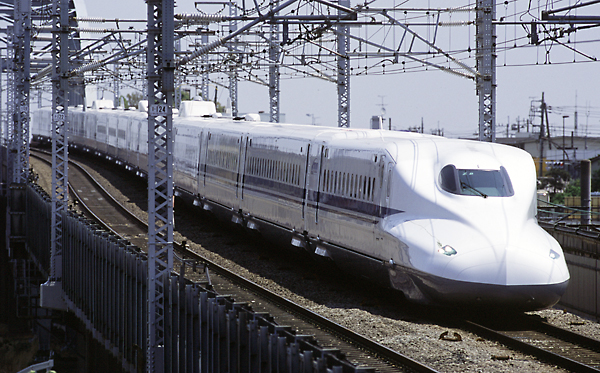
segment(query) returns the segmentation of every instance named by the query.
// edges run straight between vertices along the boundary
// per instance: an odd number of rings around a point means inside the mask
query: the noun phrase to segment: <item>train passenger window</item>
[[[376,179],[375,176],[372,180],[372,185],[371,192],[372,190],[371,197],[371,201],[374,201],[375,187],[376,183]]]
[[[339,172],[335,171],[334,182],[334,187],[333,192],[336,193],[337,193],[338,185],[338,173]]]
[[[363,181],[363,177],[364,176],[360,175],[358,177],[358,194],[357,198],[361,199],[362,197],[363,191],[362,187]]]
[[[514,195],[514,191],[506,169],[502,167],[498,170],[464,169],[458,169],[453,165],[449,165],[444,167],[440,173],[440,183],[442,188],[447,191],[454,194],[478,196],[486,198],[489,196],[496,197],[506,197]]]

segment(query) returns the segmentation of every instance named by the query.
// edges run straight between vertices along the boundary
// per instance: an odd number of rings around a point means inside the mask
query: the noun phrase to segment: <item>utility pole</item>
[[[543,176],[544,154],[544,134],[545,130],[544,123],[544,114],[546,110],[546,105],[544,99],[544,92],[542,92],[541,106],[540,107],[541,119],[539,139],[540,145],[540,152],[538,176],[541,177]]]
[[[565,119],[569,117],[568,115],[564,115],[562,116],[563,122],[563,126],[562,143],[563,162],[563,166],[565,163],[566,146],[565,143]]]

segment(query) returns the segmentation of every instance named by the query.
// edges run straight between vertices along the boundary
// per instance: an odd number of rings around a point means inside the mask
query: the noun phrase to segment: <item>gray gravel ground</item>
[[[317,265],[302,258],[272,249],[263,241],[254,239],[246,235],[232,234],[233,227],[205,218],[190,218],[187,208],[178,205],[176,209],[176,241],[187,240],[192,249],[223,266],[234,270],[241,275],[289,299],[362,334],[392,349],[397,350],[442,372],[563,372],[564,370],[538,361],[529,356],[509,350],[501,345],[439,321],[448,310],[415,306],[405,302],[394,292],[370,286],[355,278],[350,278],[329,266]],[[102,180],[106,188],[136,214],[145,219],[146,193],[140,191],[139,183],[131,182],[133,177],[125,172],[122,179],[104,171],[104,167],[96,164],[90,172]],[[530,313],[546,319],[550,323],[596,338],[600,335],[600,324],[579,317],[559,309],[550,309]],[[440,339],[441,334],[447,331],[459,333],[461,341],[451,341]],[[39,184],[49,189],[50,175],[40,172]],[[32,161],[34,168],[43,170]]]

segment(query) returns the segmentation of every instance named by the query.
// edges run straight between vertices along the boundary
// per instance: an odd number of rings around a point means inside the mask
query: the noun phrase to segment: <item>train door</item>
[[[204,148],[203,145],[203,138],[204,130],[201,130],[198,135],[198,151],[196,163],[196,183],[197,187],[195,192],[200,195],[200,190],[202,185],[203,179],[201,176],[202,158],[202,153]]]
[[[322,167],[323,160],[326,150],[324,143],[311,143],[309,151],[308,160],[307,177],[305,197],[306,202],[305,213],[305,230],[312,232],[317,232],[318,220],[318,212],[320,199]]]
[[[199,185],[203,190],[206,185],[206,161],[208,146],[208,141],[211,135],[210,131],[203,131],[201,136],[200,157],[199,165],[200,175],[200,181]]]
[[[239,197],[242,201],[244,197],[245,180],[248,149],[249,145],[251,142],[251,138],[250,136],[246,136],[243,145],[243,157],[240,158],[243,163],[240,167],[240,172],[241,174],[239,178],[240,182],[240,193]]]
[[[311,146],[310,142],[307,146],[304,177],[304,193],[302,203],[302,219],[305,220],[306,216],[307,197],[308,183],[308,176],[310,161],[310,154]]]
[[[242,185],[244,168],[245,162],[245,158],[247,142],[247,136],[241,135],[238,141],[239,145],[238,162],[238,166],[236,180],[236,197],[239,201],[242,197]],[[239,209],[239,204],[238,207]]]
[[[140,149],[141,133],[141,129],[142,125],[141,120],[137,120],[137,126],[134,127],[134,133],[132,136],[133,145],[132,143],[132,149],[134,153],[134,158],[135,166],[139,168],[140,166]]]
[[[380,208],[381,208],[380,216],[383,218],[386,214],[388,210],[390,201],[391,190],[393,186],[392,183],[392,171],[394,167],[394,162],[388,162],[385,167],[383,185],[383,191],[382,189],[383,194],[381,198]]]

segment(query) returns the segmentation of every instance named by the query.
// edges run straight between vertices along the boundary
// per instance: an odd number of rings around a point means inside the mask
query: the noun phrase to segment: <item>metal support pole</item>
[[[231,114],[234,118],[238,116],[238,71],[237,66],[230,66],[229,79],[229,91],[231,106]]]
[[[52,124],[52,235],[51,279],[60,283],[62,275],[62,215],[66,212],[68,203],[68,138],[67,134],[68,128],[67,124],[68,116],[68,76],[69,66],[68,55],[69,21],[68,16],[69,0],[60,0],[53,3],[54,24],[53,29],[53,68],[52,83],[53,87]]]
[[[495,142],[496,134],[496,41],[495,25],[494,27],[493,22],[496,13],[495,8],[495,2],[492,0],[478,0],[476,10],[476,64],[477,68],[476,87],[479,98],[479,141]]]
[[[50,273],[48,281],[40,287],[40,303],[41,307],[66,310],[62,288],[63,217],[66,213],[68,205],[68,124],[68,100],[69,86],[68,82],[69,62],[69,0],[54,1],[52,5],[53,23],[52,63],[52,189],[51,246]]]
[[[208,101],[209,99],[209,75],[208,71],[209,65],[209,58],[208,54],[203,54],[200,59],[201,71],[202,82],[201,83],[201,95],[203,100]],[[202,43],[204,45],[208,44],[208,33],[203,33],[201,37]]]
[[[550,139],[546,139],[546,127],[550,125],[548,123],[544,124],[545,113],[547,115],[547,109],[546,104],[544,98],[544,92],[542,92],[541,104],[540,109],[541,116],[540,129],[539,139],[540,153],[538,173],[538,177],[542,177],[543,175],[545,159],[544,156],[544,141]],[[549,135],[549,130],[548,133]]]
[[[2,56],[2,51],[0,48],[0,145],[2,145],[4,140],[5,133],[4,131],[5,129],[6,111],[3,110],[2,105],[3,80],[2,75],[3,75],[2,66],[5,66],[7,70],[9,68],[8,67],[3,57]]]
[[[179,109],[181,105],[182,97],[182,87],[184,83],[185,79],[181,74],[177,74],[179,75],[174,76],[174,84],[175,88],[174,95],[174,101],[173,106],[175,109]],[[179,38],[175,43],[174,47],[175,51],[179,52],[181,47],[181,42]]]
[[[147,372],[158,372],[169,371],[171,359],[169,345],[171,341],[169,319],[171,297],[167,295],[170,288],[169,282],[170,274],[173,268],[173,149],[172,114],[175,63],[174,58],[174,0],[147,0],[148,12],[148,24],[147,68],[149,109],[148,116],[148,228],[148,323]]]
[[[229,93],[231,105],[231,113],[233,117],[238,117],[238,68],[240,62],[237,57],[230,67],[229,82]],[[233,4],[229,2],[230,15],[232,18],[237,16],[237,7]],[[229,23],[230,32],[235,32],[237,29],[237,21],[232,19]],[[236,46],[235,42],[237,41],[237,37],[233,43],[235,47]]]
[[[590,215],[591,209],[591,164],[590,160],[582,160],[580,164],[581,166],[580,184],[581,188],[581,209],[585,211],[581,217],[581,225],[590,225],[591,223]]]
[[[120,106],[120,86],[119,75],[118,62],[115,62],[114,67],[114,73],[113,77],[114,91],[114,107],[116,108]]]
[[[349,32],[349,26],[338,26],[339,32],[337,36],[337,50],[338,54],[337,61],[337,80],[338,102],[338,127],[348,128],[350,124],[350,63],[348,55],[349,50],[350,40],[348,36]],[[350,0],[339,0],[339,5],[348,8],[350,7]],[[344,15],[347,13],[339,9],[337,14]]]
[[[7,26],[7,48],[6,65],[7,77],[7,98],[6,118],[4,132],[4,136],[5,144],[9,144],[12,143],[13,129],[13,116],[15,104],[14,98],[15,88],[15,74],[12,65],[14,62],[14,30],[13,26]],[[12,170],[8,170],[10,176],[12,174]],[[13,162],[9,161],[9,168]]]
[[[269,57],[269,88],[270,110],[270,122],[279,122],[280,104],[279,106],[280,94],[280,83],[279,60],[280,49],[279,42],[279,26],[273,19],[270,25]],[[279,5],[279,1],[271,1],[271,12]],[[271,16],[276,17],[275,12]]]

